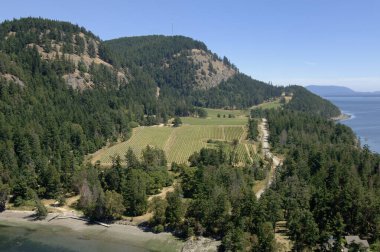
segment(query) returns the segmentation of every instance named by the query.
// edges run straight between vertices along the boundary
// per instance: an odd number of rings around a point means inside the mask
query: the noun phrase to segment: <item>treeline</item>
[[[295,241],[295,250],[317,248],[317,245],[323,246],[331,236],[336,241],[333,249],[340,249],[344,235],[353,234],[368,239],[378,250],[380,237],[379,220],[380,199],[378,196],[380,192],[380,177],[379,173],[380,161],[380,156],[369,151],[368,147],[361,148],[358,144],[354,134],[350,128],[311,114],[286,110],[278,111],[265,111],[268,120],[270,132],[270,142],[277,152],[284,153],[285,159],[283,166],[277,169],[276,179],[270,190],[263,195],[262,200],[276,199],[278,203],[272,205],[274,211],[283,212],[283,216],[278,216],[274,221],[286,219],[291,238]]]

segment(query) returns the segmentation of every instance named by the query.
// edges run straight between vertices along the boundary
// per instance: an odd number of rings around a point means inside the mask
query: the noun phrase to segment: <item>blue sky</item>
[[[362,91],[380,90],[380,1],[374,0],[231,0],[150,0],[118,1],[114,0],[102,1],[66,0],[62,1],[44,0],[13,0],[1,2],[0,20],[31,16],[36,16],[73,22],[87,28],[104,40],[120,37],[153,34],[171,35],[173,26],[174,34],[188,36],[205,42],[211,50],[222,56],[227,56],[240,70],[256,79],[283,85],[292,84],[306,85],[311,84],[331,84],[344,85]]]

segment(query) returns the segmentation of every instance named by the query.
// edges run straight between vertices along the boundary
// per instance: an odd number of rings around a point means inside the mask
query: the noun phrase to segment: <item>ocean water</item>
[[[332,102],[341,109],[343,113],[351,115],[351,119],[342,121],[340,122],[352,128],[359,138],[362,144],[362,145],[367,144],[371,150],[375,152],[380,153],[380,97],[324,97]]]

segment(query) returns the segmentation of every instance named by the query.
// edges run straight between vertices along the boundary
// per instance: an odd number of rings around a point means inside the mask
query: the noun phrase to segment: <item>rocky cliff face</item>
[[[226,65],[223,61],[219,59],[214,57],[211,53],[198,49],[192,49],[189,58],[193,63],[199,66],[196,71],[195,80],[196,78],[197,88],[204,89],[208,89],[212,87],[218,86],[222,81],[225,81],[236,74],[236,70],[230,66]]]

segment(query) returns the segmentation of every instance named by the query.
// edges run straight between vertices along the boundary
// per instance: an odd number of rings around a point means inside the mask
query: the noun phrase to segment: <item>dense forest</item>
[[[263,202],[258,202],[252,188],[254,181],[254,170],[258,164],[242,167],[233,167],[230,161],[229,154],[221,143],[216,149],[203,149],[195,153],[189,158],[191,166],[181,165],[175,169],[181,182],[181,187],[179,187],[165,199],[156,199],[152,205],[154,215],[150,223],[153,228],[159,230],[169,230],[182,237],[197,235],[209,236],[222,239],[222,249],[228,251],[252,250],[257,251],[272,251],[275,245],[273,240],[274,236],[270,222],[270,217],[266,213],[270,211],[271,206]]]
[[[148,207],[147,195],[157,194],[162,187],[171,185],[173,181],[173,177],[168,173],[166,157],[163,150],[158,149],[147,146],[141,153],[141,158],[138,158],[130,148],[125,155],[128,164],[122,165],[120,156],[114,158],[112,167],[103,169],[101,167],[89,165],[78,170],[73,180],[75,189],[81,197],[78,205],[90,219],[97,220],[112,220],[119,219],[122,215],[137,216],[145,214]]]
[[[10,190],[13,195],[13,200],[18,199],[18,204],[33,199],[35,193],[40,197],[57,197],[74,189],[73,178],[76,171],[82,166],[85,154],[92,153],[109,142],[119,139],[128,139],[132,128],[137,124],[147,125],[156,124],[159,119],[152,114],[157,110],[157,100],[149,101],[146,95],[149,91],[149,83],[137,75],[125,86],[117,80],[114,68],[94,63],[86,64],[74,61],[72,55],[81,55],[84,59],[88,58],[93,59],[101,57],[104,53],[99,45],[92,49],[90,43],[96,44],[95,37],[84,29],[68,23],[29,18],[3,23],[0,27],[0,73],[0,156],[1,184],[7,185],[3,190]],[[94,84],[92,88],[79,90],[68,86],[62,76],[82,69]],[[46,45],[44,52],[57,50],[53,58],[41,58],[39,45]],[[69,45],[70,49],[65,50],[65,45]],[[55,47],[50,49],[49,44]],[[151,88],[153,94],[155,89]]]
[[[262,200],[271,200],[275,197],[277,204],[272,205],[274,212],[282,212],[273,221],[280,220],[284,218],[287,222],[291,237],[295,242],[295,249],[299,251],[314,248],[318,245],[323,245],[331,237],[336,241],[334,251],[340,251],[343,235],[354,234],[366,238],[377,245],[375,250],[379,249],[380,233],[379,225],[380,215],[380,200],[378,196],[380,192],[380,155],[372,153],[366,146],[360,147],[352,130],[348,127],[309,113],[290,111],[286,109],[282,111],[262,111],[269,121],[270,137],[271,144],[277,152],[285,155],[284,165],[277,169],[276,180],[271,189],[264,194]]]
[[[198,90],[194,92],[196,97],[200,97],[193,103],[198,106],[216,108],[226,108],[241,109],[248,108],[254,105],[260,104],[272,98],[281,96],[283,89],[278,87],[272,86],[260,81],[255,80],[246,75],[240,73],[225,81],[221,82],[219,86],[211,88],[204,92]]]
[[[286,106],[286,108],[292,110],[296,111],[300,111],[308,113],[312,113],[323,117],[328,118],[336,117],[340,115],[340,110],[329,101],[318,96],[306,90],[305,88],[297,86],[290,86],[286,88],[286,92],[294,94],[292,99]]]
[[[155,231],[169,230],[181,237],[203,235],[221,239],[224,250],[239,250],[270,251],[274,249],[273,225],[278,219],[286,218],[293,238],[299,247],[313,247],[331,235],[339,239],[345,232],[366,235],[373,242],[379,238],[379,202],[375,196],[379,187],[379,157],[368,150],[360,148],[351,130],[326,119],[341,113],[334,105],[300,87],[275,87],[242,74],[226,57],[222,58],[213,53],[201,42],[184,37],[149,36],[118,39],[104,42],[84,28],[68,23],[36,18],[27,18],[3,22],[0,26],[0,211],[4,209],[9,194],[15,206],[33,204],[44,214],[39,198],[52,198],[60,200],[69,192],[81,195],[79,206],[93,220],[114,220],[125,214],[136,217],[149,209],[154,213],[149,225]],[[176,116],[176,126],[180,126],[179,116],[203,112],[199,107],[226,108],[247,108],[281,96],[283,92],[293,95],[291,101],[277,111],[253,111],[251,117],[268,117],[272,146],[287,157],[272,187],[258,202],[251,189],[256,179],[263,178],[263,163],[253,163],[243,167],[234,167],[230,154],[222,144],[213,149],[203,149],[190,157],[189,165],[172,164],[170,173],[163,150],[148,147],[137,158],[131,150],[126,153],[127,164],[123,163],[115,156],[112,167],[107,168],[86,164],[85,156],[112,142],[129,139],[133,127],[164,123]],[[202,86],[197,78],[203,65],[190,59],[191,50],[202,50],[202,56],[210,60],[206,74],[212,76],[219,74],[213,63],[230,71],[231,75],[212,86]],[[172,184],[175,177],[179,182],[175,190],[164,199],[155,198],[149,206],[147,197]],[[257,119],[249,119],[249,139],[256,140],[258,133]],[[301,230],[302,222],[308,223],[307,230]]]

